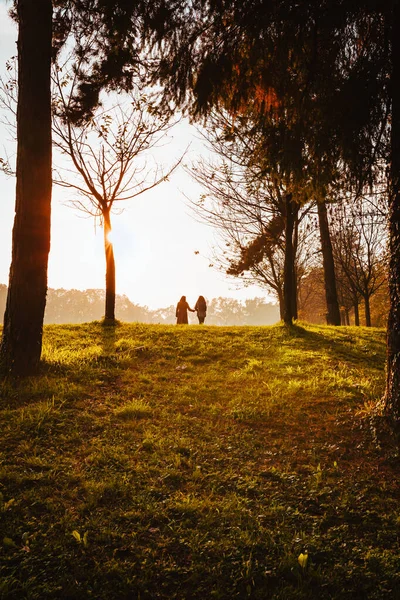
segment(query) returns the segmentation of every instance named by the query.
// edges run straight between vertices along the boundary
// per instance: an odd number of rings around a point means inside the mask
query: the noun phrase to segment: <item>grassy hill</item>
[[[40,377],[19,382],[1,381],[0,444],[0,599],[177,599],[181,600],[236,599],[377,599],[400,598],[400,556],[399,463],[377,446],[370,418],[375,401],[381,396],[384,384],[384,330],[370,329],[314,327],[186,327],[125,324],[113,328],[96,323],[77,326],[46,326],[44,340],[44,368]]]

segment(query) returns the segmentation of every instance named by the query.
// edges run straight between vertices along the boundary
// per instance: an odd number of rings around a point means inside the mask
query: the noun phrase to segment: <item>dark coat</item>
[[[176,312],[177,324],[188,324],[188,310],[193,311],[187,302],[179,302],[176,308]]]

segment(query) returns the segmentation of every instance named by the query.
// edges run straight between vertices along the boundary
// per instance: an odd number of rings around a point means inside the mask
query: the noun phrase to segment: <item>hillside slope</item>
[[[399,598],[400,569],[399,464],[376,445],[370,417],[384,387],[384,331],[376,329],[312,327],[229,327],[122,324],[114,328],[95,323],[72,326],[45,327],[43,372],[39,377],[21,382],[1,381],[0,492],[0,599],[168,599],[191,600],[247,598],[268,599]]]

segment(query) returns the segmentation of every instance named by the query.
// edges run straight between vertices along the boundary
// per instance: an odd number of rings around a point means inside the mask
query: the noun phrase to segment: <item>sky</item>
[[[238,289],[235,282],[210,266],[213,246],[216,241],[216,233],[207,225],[199,222],[191,211],[187,198],[197,199],[203,191],[182,168],[172,175],[169,181],[124,204],[125,211],[112,217],[114,251],[116,262],[116,285],[118,294],[126,294],[133,303],[154,309],[175,304],[183,294],[193,305],[200,294],[209,299],[221,296],[243,301],[247,298],[259,297],[272,301],[266,291],[257,286]],[[82,213],[66,204],[72,192],[53,186],[51,246],[49,259],[48,284],[50,288],[78,289],[103,288],[105,284],[105,264],[102,229]],[[7,284],[11,258],[11,241],[15,202],[15,179],[0,173],[0,283]],[[188,164],[207,152],[194,127],[183,121],[171,133],[172,141],[157,152],[157,159],[167,166],[180,156],[190,144],[184,162]],[[6,78],[6,61],[16,54],[16,27],[6,13],[12,3],[0,0],[0,77]],[[16,145],[11,132],[0,122],[0,156],[15,156]],[[4,115],[0,114],[0,120],[4,121]]]

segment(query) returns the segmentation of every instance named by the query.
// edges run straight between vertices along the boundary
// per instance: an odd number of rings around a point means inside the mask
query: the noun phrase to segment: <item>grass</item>
[[[400,598],[400,560],[399,463],[377,445],[370,424],[384,385],[384,330],[318,327],[182,327],[127,324],[107,328],[99,322],[76,326],[46,326],[41,376],[23,381],[1,380],[0,497],[0,599],[198,600],[211,599],[365,599]]]

